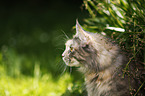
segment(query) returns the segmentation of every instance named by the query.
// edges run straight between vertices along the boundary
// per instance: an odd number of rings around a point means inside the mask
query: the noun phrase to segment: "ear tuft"
[[[86,33],[85,31],[79,23],[77,19],[76,21],[76,35],[74,35],[78,37],[82,40],[87,40],[88,35],[87,31]]]
[[[79,23],[77,19],[76,21],[76,34],[79,35],[80,33],[85,34],[83,33],[84,31],[84,30]]]

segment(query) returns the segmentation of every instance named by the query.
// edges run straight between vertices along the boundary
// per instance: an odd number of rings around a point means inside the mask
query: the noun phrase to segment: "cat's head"
[[[113,61],[113,59],[115,55],[118,51],[118,47],[110,42],[108,39],[103,37],[102,35],[95,33],[86,32],[77,21],[76,24],[76,33],[73,37],[73,39],[68,40],[65,45],[66,47],[66,48],[62,55],[63,59],[66,64],[66,65],[71,66],[81,66],[91,70],[95,69],[96,70],[102,69],[106,67],[110,66],[110,65]]]

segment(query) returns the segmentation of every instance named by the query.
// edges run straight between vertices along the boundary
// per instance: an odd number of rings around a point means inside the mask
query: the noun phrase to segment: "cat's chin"
[[[80,65],[80,64],[77,60],[76,61],[73,57],[70,62],[68,58],[67,60],[64,56],[63,59],[63,60],[67,66],[74,67],[79,67]]]
[[[80,65],[76,60],[75,62],[68,63],[64,63],[68,66],[73,67],[79,67]]]
[[[76,64],[66,64],[67,66],[74,67],[80,67],[80,65],[78,64],[74,65]]]

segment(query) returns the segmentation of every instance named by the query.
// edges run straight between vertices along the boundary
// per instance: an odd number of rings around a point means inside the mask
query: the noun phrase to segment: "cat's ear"
[[[87,31],[86,33],[85,31],[79,23],[77,19],[76,21],[76,35],[74,36],[78,36],[81,40],[87,40],[88,35]]]

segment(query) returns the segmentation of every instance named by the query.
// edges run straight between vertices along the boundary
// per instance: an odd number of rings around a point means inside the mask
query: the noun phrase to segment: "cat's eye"
[[[70,47],[70,51],[72,52],[73,51],[73,47]]]
[[[68,52],[71,53],[72,53],[73,49],[74,48],[70,46],[70,48]]]

